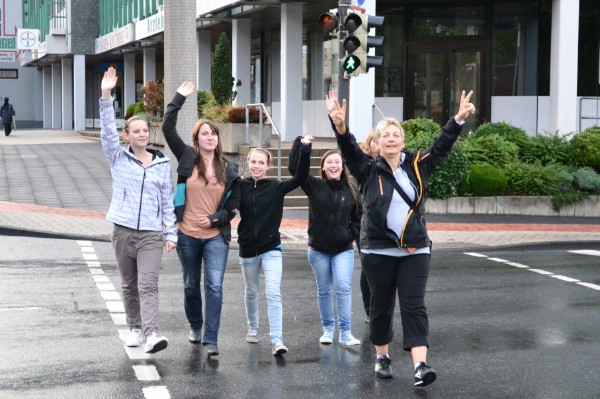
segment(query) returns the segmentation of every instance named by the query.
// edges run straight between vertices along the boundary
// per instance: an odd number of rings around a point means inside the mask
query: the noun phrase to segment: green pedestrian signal
[[[358,56],[351,54],[344,58],[343,63],[343,68],[346,73],[350,74],[357,70],[360,66],[361,62]]]

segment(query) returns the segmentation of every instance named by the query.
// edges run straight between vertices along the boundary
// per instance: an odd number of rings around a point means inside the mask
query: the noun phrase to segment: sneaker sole
[[[193,344],[197,344],[201,342],[201,340],[193,340],[189,338],[188,337],[188,341]]]
[[[361,345],[361,341],[355,342],[339,341],[340,345],[343,346],[348,347]]]
[[[145,353],[149,353],[151,354],[156,353],[163,350],[167,348],[168,344],[168,342],[165,338],[165,340],[161,340],[157,342],[154,346],[154,347],[149,350],[146,350]]]
[[[246,342],[249,343],[253,343],[251,344],[257,343],[259,342],[258,338],[246,338]]]
[[[391,372],[387,373],[376,372],[377,377],[383,379],[389,379],[393,378],[393,376]]]
[[[281,348],[274,352],[273,353],[274,356],[281,356],[289,351],[286,349]]]
[[[426,374],[425,374],[422,380],[422,381],[417,382],[416,381],[414,385],[418,387],[424,387],[431,384],[435,381],[437,377],[435,373],[428,373]]]
[[[333,340],[331,339],[320,339],[319,341],[320,343],[325,345],[329,345],[333,343]]]
[[[131,344],[131,343],[129,344],[125,343],[124,346],[129,347],[138,347],[142,345],[142,342],[140,342],[136,344]]]

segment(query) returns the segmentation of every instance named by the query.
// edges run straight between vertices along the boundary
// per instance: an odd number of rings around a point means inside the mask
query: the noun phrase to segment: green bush
[[[214,96],[211,91],[202,90],[198,90],[197,93],[197,100],[198,118],[203,118],[203,109],[210,103],[216,103]]]
[[[588,167],[583,167],[574,172],[574,177],[576,188],[581,191],[593,193],[600,194],[600,175],[593,170],[592,168]]]
[[[505,139],[499,135],[471,135],[467,137],[465,145],[468,159],[471,164],[487,164],[501,168],[519,161],[519,150],[517,145],[512,142]]]
[[[136,102],[129,105],[126,109],[126,113],[125,120],[126,120],[135,115],[142,114],[140,113],[145,113],[144,104],[140,101],[141,102]]]
[[[517,194],[529,196],[542,196],[553,195],[561,191],[568,190],[571,185],[572,177],[565,166],[558,164],[543,165],[539,162],[531,163],[518,162],[508,166],[505,171],[508,181],[509,188],[515,191]]]
[[[586,194],[581,192],[575,191],[568,191],[564,192],[560,192],[552,196],[551,200],[551,204],[554,211],[558,213],[564,206],[576,203],[581,201],[588,196]]]
[[[583,131],[572,138],[571,143],[573,150],[573,158],[576,166],[586,167],[585,166],[593,168],[596,172],[600,172],[600,127],[593,127]]]
[[[231,74],[231,44],[226,34],[222,32],[219,38],[215,50],[212,66],[211,87],[216,100],[219,105],[229,105],[237,93],[234,89],[235,78]],[[242,83],[238,80],[235,86],[240,86]]]
[[[505,192],[508,182],[506,177],[502,171],[493,166],[485,164],[474,164],[470,166],[470,172],[467,178],[463,180],[459,186],[459,195],[476,196],[496,196],[501,195]]]
[[[148,114],[153,116],[162,117],[164,112],[164,81],[151,81],[144,85],[143,85],[141,90],[145,94],[142,100],[144,109]]]
[[[435,171],[429,180],[428,191],[428,196],[434,199],[443,199],[458,195],[458,187],[461,181],[468,175],[469,169],[469,164],[465,152],[463,140],[459,139],[448,157]],[[427,149],[431,144],[441,129],[440,125],[430,119],[419,118],[403,121],[401,124],[405,133],[405,147],[411,150],[417,150],[422,151]]]
[[[522,148],[528,139],[527,133],[523,129],[515,127],[506,122],[496,122],[494,123],[485,123],[479,126],[477,130],[471,134],[474,138],[478,138],[486,136],[491,136],[496,135],[513,144],[517,145],[517,147]]]
[[[553,163],[560,163],[566,165],[572,160],[572,147],[568,136],[562,136],[556,133],[552,134],[539,134],[539,133],[531,137],[530,136],[523,149],[523,160],[527,162],[533,162],[538,161],[545,165]]]

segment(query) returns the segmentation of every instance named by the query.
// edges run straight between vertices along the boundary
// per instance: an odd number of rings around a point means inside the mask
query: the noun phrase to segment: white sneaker
[[[132,328],[125,341],[124,345],[128,347],[138,347],[142,344],[144,339],[142,330],[138,328]]]
[[[145,352],[148,353],[155,353],[165,349],[168,345],[168,341],[166,337],[158,336],[157,332],[153,332],[148,335],[146,339]]]
[[[288,352],[288,348],[281,342],[276,342],[272,344],[272,354],[275,356],[281,356],[286,353]]]
[[[323,335],[319,338],[319,342],[322,344],[331,344],[333,343],[334,333],[335,329],[323,329]]]
[[[345,333],[339,335],[339,341],[340,345],[347,346],[353,346],[360,345],[361,341],[356,338],[349,332],[345,332]]]

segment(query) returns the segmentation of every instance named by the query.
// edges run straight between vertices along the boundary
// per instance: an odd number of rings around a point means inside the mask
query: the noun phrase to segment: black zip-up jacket
[[[279,230],[283,214],[284,195],[298,187],[305,181],[309,173],[310,161],[310,145],[302,145],[301,154],[296,174],[290,180],[279,180],[264,178],[257,181],[251,178],[242,179],[241,186],[240,222],[238,228],[239,257],[248,258],[258,256],[272,250],[281,250],[281,242]]]
[[[177,183],[174,201],[176,221],[181,222],[185,207],[186,185],[187,179],[192,176],[193,168],[195,167],[198,155],[192,146],[185,144],[176,130],[177,116],[186,99],[183,95],[176,93],[171,103],[168,104],[163,120],[162,130],[167,144],[178,161],[177,174]],[[227,243],[231,241],[231,226],[230,221],[236,216],[240,201],[240,194],[238,165],[226,159],[226,175],[227,183],[220,200],[216,212],[208,216],[211,223],[211,228],[218,228]]]
[[[309,176],[301,186],[309,200],[308,245],[317,251],[332,255],[353,249],[353,242],[356,238],[356,233],[359,228],[360,220],[357,204],[345,180],[330,180]],[[294,142],[290,154],[290,162],[288,168],[292,174],[295,173],[294,161],[300,146],[300,136]],[[354,194],[358,195],[357,189]]]
[[[357,144],[354,136],[347,129],[346,134],[340,135],[332,121],[332,128],[336,134],[336,138],[346,164],[358,182],[362,196],[363,217],[361,221],[360,248],[371,249],[391,248],[395,247],[413,249],[431,246],[431,241],[428,237],[424,212],[427,184],[432,173],[450,153],[454,144],[459,137],[462,127],[452,118],[444,127],[427,150],[414,152],[403,150],[405,159],[401,166],[406,172],[410,180],[417,189],[417,195],[414,208],[409,211],[400,238],[387,225],[386,220],[393,193],[395,189],[393,185],[394,176],[390,167],[384,158],[380,157],[373,159],[364,154]]]

